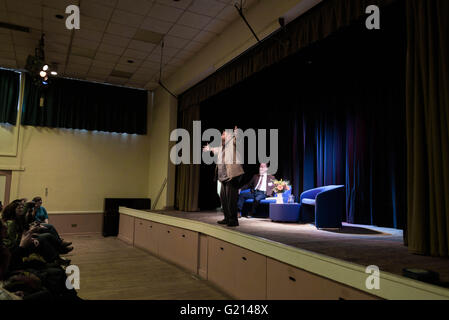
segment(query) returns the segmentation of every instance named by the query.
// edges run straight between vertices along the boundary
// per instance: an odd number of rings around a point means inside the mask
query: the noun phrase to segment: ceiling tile
[[[143,88],[146,83],[146,82],[141,83],[137,82],[130,81],[125,83],[125,86],[132,88],[139,88],[139,89]]]
[[[121,10],[115,10],[112,16],[111,21],[113,22],[122,24],[133,27],[139,27],[144,19],[144,16],[139,15]]]
[[[90,72],[86,78],[87,81],[96,82],[101,82],[99,83],[105,82],[106,79],[108,75],[104,75],[92,74]]]
[[[110,62],[102,60],[95,59],[92,63],[92,69],[93,67],[107,69],[112,70],[114,67],[116,63],[114,62]]]
[[[6,51],[0,50],[0,58],[7,59],[15,60],[16,59],[16,55],[15,55],[14,51]]]
[[[173,24],[174,23],[167,22],[152,18],[145,18],[141,26],[141,28],[156,32],[158,33],[165,34],[169,31]]]
[[[134,73],[137,69],[139,67],[135,64],[134,63],[132,64],[126,63],[128,64],[117,64],[114,69],[114,70],[128,72]]]
[[[71,32],[71,30],[68,30],[65,26],[64,22],[62,20],[57,22],[56,22],[52,20],[45,20],[44,18],[44,32],[47,33],[54,33],[70,36]]]
[[[128,48],[142,51],[148,53],[149,53],[154,50],[154,48],[157,46],[154,44],[142,41],[136,40],[131,40],[130,44],[129,42]]]
[[[98,31],[86,29],[87,28],[80,28],[80,29],[75,31],[75,37],[80,37],[80,38],[98,42],[100,42],[103,36],[103,33]]]
[[[185,9],[195,0],[172,1],[174,0],[156,0],[157,3],[169,6],[171,6],[182,9]]]
[[[70,37],[67,35],[62,35],[51,33],[47,33],[45,36],[45,42],[52,42],[62,44],[68,46],[70,42]]]
[[[183,12],[183,10],[173,7],[162,5],[156,3],[151,9],[148,15],[150,17],[165,21],[171,22],[175,22],[180,16]]]
[[[228,22],[223,20],[217,19],[213,19],[204,29],[204,30],[215,33],[219,34],[222,33],[228,24]]]
[[[55,43],[47,43],[46,46],[46,50],[52,51],[60,53],[66,54],[68,50],[68,48],[67,46]]]
[[[34,55],[34,49],[33,47],[29,47],[19,46],[15,45],[14,48],[16,54],[19,55],[26,55],[26,56],[30,55]]]
[[[202,31],[192,40],[205,44],[209,43],[216,35],[217,34],[207,31]]]
[[[175,56],[179,51],[181,49],[169,47],[164,47],[163,56],[162,62],[165,63],[169,61],[171,57]],[[157,47],[147,58],[147,60],[157,63],[159,66],[161,59],[161,52],[160,47]]]
[[[144,81],[148,82],[152,77],[154,75],[154,71],[153,73],[134,73],[132,77],[130,79],[133,81]]]
[[[125,49],[125,48],[120,47],[112,45],[106,43],[102,43],[98,48],[98,52],[102,52],[117,55],[122,55]]]
[[[70,5],[75,4],[73,0],[43,0],[44,7],[45,6],[63,10],[62,14],[66,15],[65,14],[65,11],[66,7]]]
[[[80,20],[80,29],[82,28],[86,28],[90,30],[96,30],[94,31],[104,32],[108,24],[109,23],[105,20],[97,19],[81,15]]]
[[[56,62],[61,64],[65,63],[66,58],[66,54],[64,54],[52,51],[46,51],[46,57],[49,62]]]
[[[137,59],[141,60],[145,58],[148,54],[144,52],[132,49],[127,49],[123,54],[124,57],[127,57],[133,59]]]
[[[160,50],[156,51],[155,49],[146,59],[147,61],[151,61],[151,62],[159,64],[161,60],[161,55]],[[163,62],[168,60],[169,58],[170,57],[166,56],[162,59]]]
[[[164,40],[165,46],[175,48],[182,48],[186,46],[189,41],[181,38],[168,35],[167,34],[164,38]]]
[[[131,40],[131,39],[107,33],[105,33],[102,40],[105,43],[116,46],[121,47],[127,47]]]
[[[179,37],[184,39],[188,39],[189,40],[194,38],[200,31],[200,30],[185,26],[177,24],[173,26],[173,27],[169,32],[168,34],[171,35]]]
[[[132,38],[136,32],[137,28],[133,27],[129,27],[121,24],[113,23],[109,23],[108,27],[107,28],[107,32],[112,34],[129,38]]]
[[[154,74],[159,72],[159,67],[155,68],[156,67],[145,66],[141,65],[137,71],[136,70],[135,75],[141,76],[146,75],[144,76],[149,77],[150,75],[154,75]]]
[[[29,3],[25,3],[25,1],[10,0],[6,0],[6,5],[8,12],[19,13],[17,14],[38,18],[40,19],[42,15],[42,10],[40,5],[36,4]]]
[[[87,57],[79,56],[71,54],[69,58],[69,62],[68,66],[72,65],[73,64],[86,66],[90,67],[92,62],[92,59]],[[86,73],[88,69],[87,67],[86,71]]]
[[[102,60],[106,62],[111,62],[115,63],[119,60],[120,56],[107,53],[97,52],[95,59],[96,60]]]
[[[184,46],[184,50],[195,52],[198,52],[204,45],[203,43],[194,41],[191,41],[185,48]]]
[[[235,20],[239,17],[239,15],[236,8],[232,5],[229,5],[224,8],[220,12],[216,17],[217,18],[226,21],[231,22]]]
[[[150,68],[155,70],[159,70],[160,66],[161,65],[157,62],[152,61],[148,60],[146,60],[142,63],[141,67]]]
[[[180,48],[176,48],[167,46],[164,46],[163,52],[164,56],[164,58],[169,57],[171,57],[175,55],[179,52]],[[160,54],[161,51],[159,49],[158,53]]]
[[[34,48],[38,45],[38,41],[34,40],[36,39],[31,39],[27,37],[19,36],[13,36],[13,41],[14,45],[18,46],[22,46],[30,48]]]
[[[211,20],[211,18],[209,17],[186,11],[183,14],[177,23],[180,24],[190,27],[198,29],[203,29]]]
[[[93,59],[96,55],[96,50],[91,49],[82,47],[72,46],[71,50],[71,54],[88,58]]]
[[[126,56],[122,56],[118,61],[119,64],[128,64],[128,60],[130,60],[134,61],[133,65],[140,65],[142,63],[143,59],[140,59]]]
[[[13,49],[12,46],[13,42],[12,38],[10,34],[0,34],[0,42],[2,45],[0,48],[0,50],[4,50],[8,48]]]
[[[39,31],[42,30],[42,23],[40,18],[38,18],[22,15],[24,14],[10,12],[9,14],[8,12],[8,17],[7,21],[9,21],[9,23],[15,24],[21,26],[38,29]]]
[[[44,5],[43,9],[44,19],[65,25],[65,17],[64,19],[60,19],[56,18],[56,15],[60,14],[66,17],[65,10],[57,9],[50,7],[45,7]]]
[[[138,29],[135,35],[134,36],[133,40],[136,40],[154,44],[157,45],[161,42],[164,36],[163,34],[144,29]]]
[[[17,64],[15,59],[10,59],[0,58],[0,66],[8,68],[17,68]]]
[[[118,0],[88,0],[91,2],[95,2],[96,4],[103,5],[110,7],[115,7],[117,3]]]
[[[81,38],[78,36],[76,34],[71,45],[83,48],[87,48],[89,49],[96,50],[98,46],[98,42]]]
[[[107,76],[112,72],[113,68],[114,67],[108,68],[104,68],[96,66],[91,66],[91,67],[89,71],[89,75],[94,74],[96,75]]]
[[[169,60],[168,64],[176,67],[180,67],[185,64],[185,59],[180,59],[176,57],[173,57]]]
[[[107,79],[108,82],[115,84],[121,84],[121,85],[127,82],[128,80],[128,78],[124,78],[118,77],[109,76]]]
[[[160,85],[156,82],[149,82],[149,84],[148,82],[146,86],[145,84],[145,88],[151,91],[152,90],[154,90]]]
[[[109,20],[111,17],[113,10],[110,6],[106,6],[99,3],[94,2],[91,0],[87,1],[83,1],[81,2],[80,11],[83,15],[94,18],[104,20]]]
[[[84,64],[71,63],[69,60],[69,64],[67,66],[66,73],[79,74],[81,74],[85,75],[88,71],[90,67],[90,65]],[[71,58],[70,61],[72,58],[71,56]]]
[[[181,50],[181,51],[177,53],[175,57],[183,60],[187,60],[193,56],[194,54],[194,52],[183,50]]]
[[[195,0],[192,4],[188,9],[190,11],[204,15],[212,17],[214,17],[227,5],[223,3],[218,1],[212,0]]]
[[[126,11],[141,15],[147,15],[151,8],[153,3],[149,0],[119,0],[116,8]]]

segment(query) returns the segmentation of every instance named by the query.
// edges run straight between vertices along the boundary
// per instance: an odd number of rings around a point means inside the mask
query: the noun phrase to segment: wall
[[[165,178],[167,178],[167,184],[163,190],[157,203],[155,209],[161,209],[168,206],[173,206],[174,192],[175,166],[170,161],[169,156],[170,148],[175,143],[169,143],[170,131],[176,128],[176,123],[177,111],[176,107],[177,103],[175,98],[168,93],[163,88],[158,88],[155,93],[155,97],[154,106],[151,112],[150,133],[150,143],[152,151],[149,160],[149,172],[148,176],[149,184],[149,196],[152,200],[152,207],[155,202],[163,184]]]
[[[103,212],[104,197],[148,197],[148,180],[150,149],[149,136],[95,132],[80,130],[56,129],[33,127],[18,126],[13,129],[2,126],[0,130],[0,170],[13,170],[11,193],[11,199],[25,197],[29,199],[37,195],[42,196],[44,204],[48,211],[56,213],[65,212]],[[13,151],[17,147],[17,155],[4,156],[9,152]],[[13,131],[19,131],[17,136]]]

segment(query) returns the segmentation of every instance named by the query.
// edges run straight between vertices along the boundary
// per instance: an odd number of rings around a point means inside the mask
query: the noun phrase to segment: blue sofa
[[[276,203],[276,198],[275,196],[273,197],[268,197],[265,199],[260,201],[260,205],[258,206],[254,215],[254,216],[259,217],[269,217],[269,204],[272,203]],[[248,213],[251,209],[252,204],[254,200],[252,199],[247,199],[244,204],[244,205],[242,209],[242,215],[247,215]],[[283,193],[283,197],[284,203],[287,203],[290,195],[291,195],[291,185],[290,187],[289,185],[290,189]],[[242,190],[241,193],[251,192],[250,188],[245,190]]]
[[[310,222],[314,220],[316,228],[320,229],[323,228],[341,228],[342,218],[345,212],[345,187],[341,185],[329,185],[305,191],[300,196],[300,220],[304,222]],[[311,209],[314,209],[314,213],[310,214]]]

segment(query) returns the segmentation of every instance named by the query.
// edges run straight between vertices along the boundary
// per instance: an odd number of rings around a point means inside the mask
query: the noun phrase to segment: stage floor
[[[401,230],[343,223],[343,228],[339,230],[317,230],[313,224],[286,223],[274,222],[266,218],[239,218],[239,226],[234,228],[222,226],[236,231],[278,242],[283,244],[321,254],[365,266],[372,265],[378,266],[380,270],[395,274],[402,275],[402,268],[416,268],[432,270],[439,273],[441,281],[449,285],[449,259],[411,254],[403,244],[403,234]],[[222,211],[191,212],[152,210],[152,212],[217,225],[217,221],[223,219]]]

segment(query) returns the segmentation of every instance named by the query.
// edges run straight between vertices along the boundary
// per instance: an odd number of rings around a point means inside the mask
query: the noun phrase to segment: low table
[[[300,204],[298,203],[283,203],[285,204],[270,203],[269,212],[269,217],[272,221],[289,222],[298,222],[299,220]]]

